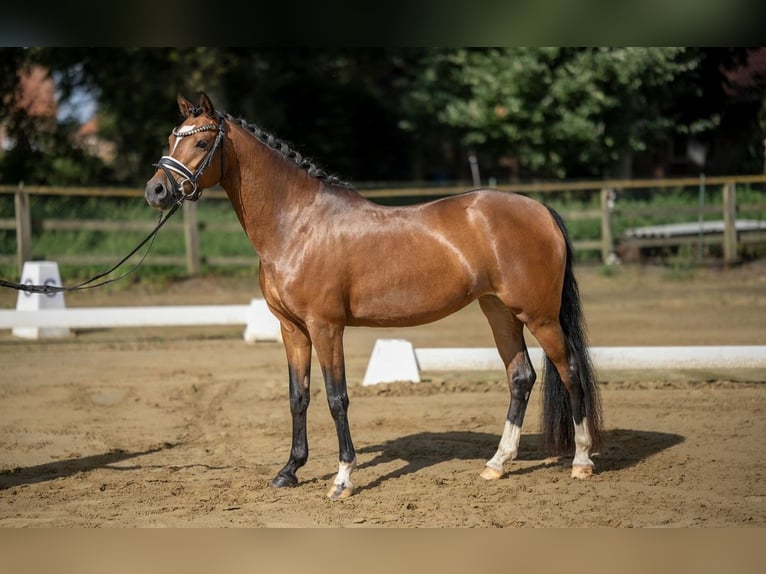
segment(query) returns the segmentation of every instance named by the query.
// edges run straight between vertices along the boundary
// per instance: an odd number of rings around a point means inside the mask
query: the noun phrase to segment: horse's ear
[[[179,107],[180,112],[182,116],[187,117],[192,109],[194,108],[193,104],[190,102],[179,93],[177,97],[177,100]]]
[[[199,92],[200,98],[199,107],[202,112],[212,117],[215,117],[216,113],[212,102],[205,92]]]

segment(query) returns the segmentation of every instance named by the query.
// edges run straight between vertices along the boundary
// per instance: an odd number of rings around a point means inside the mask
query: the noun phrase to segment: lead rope
[[[157,224],[147,237],[140,242],[134,249],[113,266],[107,270],[100,273],[85,281],[73,286],[59,286],[47,284],[16,283],[0,279],[0,286],[31,293],[53,294],[57,293],[89,289],[106,285],[122,279],[132,273],[142,264],[152,247],[155,238],[160,230],[171,216],[176,212],[183,202],[183,196],[165,214],[161,214]],[[137,263],[131,268],[117,277],[94,283],[115,271],[142,248],[148,243],[148,247]]]
[[[0,287],[5,287],[32,293],[54,294],[60,292],[83,290],[103,286],[117,281],[132,273],[141,265],[151,249],[155,238],[159,231],[186,199],[193,201],[197,200],[201,194],[202,190],[198,188],[197,181],[202,173],[210,164],[217,148],[221,147],[221,181],[224,175],[224,153],[225,145],[221,146],[224,136],[224,116],[220,114],[218,126],[209,124],[196,128],[190,132],[182,133],[173,130],[174,135],[181,137],[213,129],[218,129],[214,144],[195,172],[191,172],[183,163],[170,156],[162,156],[158,162],[154,165],[163,170],[179,198],[178,200],[164,216],[161,214],[155,229],[127,255],[111,268],[83,282],[73,286],[58,286],[47,284],[39,285],[28,283],[17,283],[0,279]],[[121,275],[98,283],[93,283],[115,271],[148,242],[149,246],[138,262],[130,269]],[[188,180],[193,186],[191,193],[187,194],[183,192],[183,185]],[[185,178],[180,184],[171,173],[172,170]]]

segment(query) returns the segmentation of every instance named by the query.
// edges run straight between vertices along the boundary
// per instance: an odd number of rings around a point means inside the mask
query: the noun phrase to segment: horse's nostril
[[[160,183],[159,183],[155,186],[154,190],[155,194],[158,199],[161,199],[165,197],[167,193],[167,191],[164,185]]]

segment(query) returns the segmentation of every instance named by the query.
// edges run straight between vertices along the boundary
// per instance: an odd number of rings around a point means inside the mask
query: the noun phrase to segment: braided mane
[[[309,159],[304,157],[297,151],[292,148],[285,142],[281,140],[257,126],[249,123],[245,120],[241,118],[237,118],[228,113],[224,113],[224,118],[241,126],[268,147],[294,163],[305,171],[310,175],[329,184],[342,187],[351,188],[351,184],[325,172]]]

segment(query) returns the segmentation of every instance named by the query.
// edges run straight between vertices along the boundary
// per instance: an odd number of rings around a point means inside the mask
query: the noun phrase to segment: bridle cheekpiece
[[[217,148],[221,146],[221,180],[224,174],[223,155],[225,147],[221,145],[224,137],[224,116],[219,114],[219,124],[205,124],[186,131],[180,131],[178,127],[173,129],[172,134],[177,138],[182,138],[206,131],[218,130],[213,144],[196,170],[192,172],[185,164],[169,155],[162,156],[157,163],[153,165],[163,170],[166,176],[173,186],[174,193],[179,199],[194,201],[198,200],[202,192],[198,185],[198,181],[203,172],[211,163]],[[184,192],[184,186],[188,182],[193,186],[189,193]],[[182,179],[178,181],[173,173],[180,175]]]

